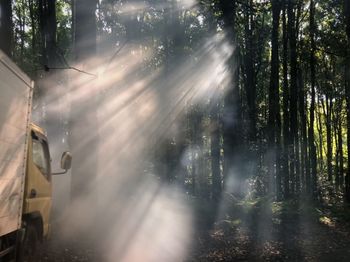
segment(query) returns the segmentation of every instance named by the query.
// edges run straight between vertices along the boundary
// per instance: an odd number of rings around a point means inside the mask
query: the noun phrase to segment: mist
[[[73,66],[85,72],[74,70],[53,73],[43,80],[51,89],[35,101],[34,119],[47,129],[54,170],[60,169],[58,165],[61,152],[68,150],[73,151],[73,169],[71,173],[53,178],[53,223],[62,242],[80,239],[94,243],[102,254],[103,261],[177,261],[184,260],[191,249],[194,235],[194,217],[190,205],[191,195],[181,183],[167,181],[166,176],[184,177],[191,162],[194,148],[202,152],[201,145],[187,145],[182,154],[177,156],[179,165],[173,171],[163,165],[168,165],[157,158],[156,151],[171,140],[175,143],[184,143],[183,130],[186,123],[186,116],[192,108],[203,107],[220,102],[229,87],[230,81],[230,74],[227,64],[233,52],[233,46],[229,44],[223,32],[203,36],[197,40],[195,52],[189,56],[182,53],[165,57],[166,61],[163,65],[150,67],[151,61],[157,59],[165,47],[161,42],[157,47],[149,41],[150,37],[161,40],[166,32],[154,33],[143,38],[114,42],[110,39],[99,38],[97,55]],[[199,12],[195,2],[179,2],[174,6],[165,1],[156,6],[158,12],[165,10],[171,14],[177,12]],[[121,6],[123,23],[127,24],[150,8],[140,3]],[[85,167],[91,161],[95,161],[97,173],[92,177],[84,177],[84,174],[74,174],[74,166]],[[70,129],[71,123],[82,121],[89,124],[79,130]],[[81,184],[72,188],[72,176],[78,176]],[[175,32],[174,38],[185,38],[180,32]],[[66,124],[58,130],[56,121]],[[72,190],[82,190],[77,198]],[[73,150],[71,150],[70,139],[75,139]],[[198,16],[198,23],[203,23],[202,18]],[[171,24],[175,22],[170,19],[167,23]]]
[[[350,91],[350,5],[345,1],[321,1],[161,0],[39,0],[0,1],[0,46],[4,67],[11,60],[34,81],[32,121],[45,128],[50,146],[52,174],[61,172],[60,159],[63,151],[70,151],[73,157],[72,168],[65,175],[52,175],[52,202],[50,236],[42,245],[36,245],[35,236],[47,235],[47,220],[39,204],[29,211],[26,207],[22,210],[23,241],[39,248],[34,261],[263,261],[348,261],[350,254],[349,226],[350,210],[350,116],[349,111]],[[2,115],[15,118],[20,112],[17,100],[6,101],[9,74],[3,73]],[[0,256],[9,250],[8,245],[16,239],[17,230],[7,235],[0,235]],[[34,176],[46,183],[47,194],[51,194],[50,175],[45,181],[41,169]],[[50,196],[45,195],[44,209],[51,209]],[[23,187],[32,195],[31,183],[26,182]],[[12,182],[3,180],[2,193]],[[5,145],[1,152],[3,160],[7,154]],[[24,195],[26,201],[40,202]],[[6,122],[0,131],[6,135]],[[40,216],[45,224],[42,231]]]

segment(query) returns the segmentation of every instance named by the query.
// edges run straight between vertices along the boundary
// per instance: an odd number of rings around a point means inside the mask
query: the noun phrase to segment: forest
[[[35,261],[347,261],[350,254],[350,2],[345,0],[42,0],[0,0],[0,48],[35,82],[32,120],[45,128],[50,142],[52,160],[64,149],[70,150],[73,156],[72,169],[68,175],[53,178],[53,205],[51,238],[40,245]]]

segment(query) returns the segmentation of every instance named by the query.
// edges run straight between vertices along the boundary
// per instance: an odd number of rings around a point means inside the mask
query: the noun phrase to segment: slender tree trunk
[[[345,198],[348,203],[350,203],[350,4],[348,0],[344,0],[344,12],[346,23],[347,45],[346,67],[345,72],[345,78],[346,82],[345,86],[346,90],[346,100],[347,108],[346,106],[347,112],[347,150],[347,171],[345,181]]]
[[[295,23],[294,21],[295,27],[294,25],[295,35],[295,53],[296,57],[295,61],[296,73],[296,89],[295,93],[296,105],[296,122],[295,142],[294,140],[295,146],[295,160],[296,166],[295,164],[296,172],[296,194],[299,195],[301,189],[302,183],[302,179],[304,175],[302,169],[301,157],[302,149],[302,130],[300,130],[300,123],[302,123],[302,118],[299,122],[298,113],[300,110],[301,105],[298,104],[299,96],[301,92],[300,89],[303,87],[299,84],[302,83],[302,76],[298,74],[301,73],[300,67],[300,63],[298,63],[298,51],[297,40],[299,37],[299,32],[301,17],[303,10],[303,1],[295,1],[295,13],[294,17]],[[294,59],[291,59],[292,63]],[[300,137],[299,134],[299,129],[300,131]]]
[[[336,100],[335,107],[335,108],[332,113],[332,121],[334,133],[334,137],[335,157],[335,161],[334,172],[335,180],[334,178],[335,184],[335,189],[338,190],[339,188],[339,157],[338,133],[338,121],[339,119],[337,110],[338,108],[337,102]]]
[[[227,188],[225,183],[224,185],[226,190],[240,195],[241,191],[241,176],[240,165],[242,165],[241,161],[242,149],[240,145],[242,141],[242,130],[241,109],[241,105],[239,87],[239,65],[239,53],[237,47],[229,60],[228,64],[231,74],[228,93],[227,91],[224,99],[223,124],[224,154],[224,183],[234,175],[237,182],[233,188]],[[235,36],[235,25],[236,5],[236,1],[226,0],[221,0],[218,5],[222,11],[222,19],[224,23],[224,29],[230,44],[235,45],[236,41]]]
[[[280,164],[279,158],[280,150],[280,132],[279,101],[279,52],[278,35],[279,23],[281,7],[279,0],[272,0],[272,4],[273,24],[271,41],[272,45],[271,70],[270,80],[269,95],[269,106],[268,129],[269,152],[268,153],[269,157],[268,161],[269,173],[269,187],[271,192],[274,181],[276,184],[276,194],[278,199],[281,198],[281,176],[278,164]],[[276,181],[273,180],[276,176]]]
[[[29,10],[29,16],[30,16],[32,32],[31,37],[32,39],[31,44],[33,53],[33,55],[36,50],[36,30],[35,17],[35,13],[34,8],[35,10],[34,1],[32,0],[28,0]]]
[[[252,6],[252,1],[249,1],[249,6],[247,5],[245,9],[245,49],[246,51],[244,57],[245,80],[246,96],[248,108],[249,126],[249,138],[250,142],[254,143],[256,139],[256,118],[257,114],[256,109],[256,89],[255,70],[254,61],[255,51],[255,47],[253,41],[253,33],[254,27],[253,14],[251,10]]]
[[[220,158],[221,146],[220,140],[221,136],[220,115],[220,108],[221,98],[219,101],[215,98],[212,98],[210,102],[210,118],[211,126],[210,130],[211,150],[211,164],[212,184],[212,188],[211,188],[213,200],[218,201],[221,199],[222,187],[222,177],[220,165]],[[217,23],[214,18],[213,11],[212,9],[208,17],[208,32],[211,36],[216,34]]]
[[[12,7],[11,5],[12,1],[10,0],[0,0],[0,49],[4,52],[10,57],[12,56],[12,52],[13,34],[12,29],[13,31],[12,14]]]
[[[298,171],[298,156],[299,150],[297,141],[298,139],[298,133],[297,98],[298,94],[297,77],[297,54],[295,20],[295,4],[294,0],[288,0],[288,31],[289,37],[290,59],[290,135],[291,140],[290,147],[290,155],[291,163],[290,167],[291,190],[293,194],[297,193],[298,189],[297,188],[298,179],[299,175]]]
[[[317,121],[317,129],[319,141],[319,160],[320,170],[322,170],[322,172],[324,168],[323,153],[323,132],[322,117],[321,112],[318,105],[315,109]],[[317,99],[317,105],[323,104],[322,103],[322,98],[321,100],[318,94]]]
[[[342,123],[342,116],[340,116],[338,130],[338,139],[339,163],[339,186],[342,190],[344,183],[344,157],[343,146],[343,142]],[[344,103],[341,103],[341,109],[343,104]]]
[[[72,188],[71,190],[73,199],[83,197],[88,194],[91,194],[91,186],[97,175],[98,133],[96,129],[98,125],[96,112],[98,104],[98,94],[93,92],[94,88],[94,82],[85,80],[85,86],[79,86],[80,89],[85,88],[89,95],[79,101],[75,101],[75,105],[72,108],[70,124],[71,126],[71,136],[72,152],[75,159],[72,165]],[[96,0],[75,0],[75,15],[74,19],[75,23],[75,33],[74,37],[75,45],[74,49],[75,59],[80,68],[86,71],[92,71],[95,65],[91,63],[91,59],[96,55],[96,18],[95,14],[97,2]],[[82,143],[82,138],[84,138],[85,143]],[[84,74],[80,77],[87,77]]]
[[[25,35],[25,10],[23,2],[22,1],[22,5],[18,8],[18,14],[17,12],[18,17],[19,27],[20,45],[20,59],[19,59],[22,63],[24,60],[24,53]]]
[[[286,9],[286,0],[284,0],[283,3],[283,62],[283,157],[282,164],[283,162],[284,194],[284,198],[288,198],[290,193],[289,180],[289,146],[290,142],[289,123],[290,123],[289,116],[289,95],[288,72],[288,41]]]
[[[195,162],[195,168],[196,172],[195,174],[196,180],[196,184],[195,184],[197,196],[201,197],[203,199],[205,198],[207,193],[206,189],[207,179],[205,172],[204,161],[204,154],[203,131],[203,119],[204,115],[201,108],[197,107],[196,111],[195,111],[193,127],[193,132],[195,151],[197,152]]]
[[[57,62],[56,34],[57,29],[56,22],[56,0],[39,0],[39,22],[41,38],[42,60],[42,65],[45,65],[50,68],[53,67],[57,67],[56,60]]]
[[[316,46],[314,37],[315,31],[315,23],[314,19],[315,11],[315,5],[313,0],[311,0],[310,5],[310,36],[311,42],[310,65],[310,70],[311,92],[310,117],[309,138],[309,158],[311,170],[311,177],[307,177],[307,184],[308,192],[312,192],[315,194],[317,190],[317,160],[315,140],[314,136],[315,106],[315,101],[316,69],[316,65],[315,56]],[[322,147],[322,142],[320,139],[320,144]],[[319,153],[322,154],[322,149]]]
[[[304,193],[310,191],[310,174],[309,163],[308,151],[307,128],[307,118],[306,114],[305,109],[307,106],[307,102],[305,98],[306,97],[304,87],[303,79],[303,75],[301,70],[300,69],[298,74],[299,82],[299,111],[301,123],[301,151],[302,149],[301,158],[301,186],[303,190]]]
[[[332,162],[333,153],[332,142],[332,125],[331,127],[332,115],[333,105],[332,98],[327,95],[326,96],[326,129],[327,149],[327,171],[328,181],[332,183],[333,181]]]
[[[212,196],[214,200],[219,200],[221,195],[222,187],[222,181],[220,167],[220,127],[218,119],[219,106],[217,101],[213,100],[211,103],[211,115],[210,113],[211,121],[211,162],[212,184]]]

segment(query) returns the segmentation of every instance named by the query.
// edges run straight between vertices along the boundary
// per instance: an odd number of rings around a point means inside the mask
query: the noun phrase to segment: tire
[[[30,223],[28,223],[25,228],[25,232],[23,241],[20,246],[20,250],[19,261],[24,262],[37,262],[38,258],[37,254],[39,245],[39,238],[37,230],[34,224]]]

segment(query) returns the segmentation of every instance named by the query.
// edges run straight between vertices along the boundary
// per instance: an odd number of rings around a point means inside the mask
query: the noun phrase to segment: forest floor
[[[214,205],[206,203],[193,202],[193,208],[197,211],[196,222],[197,227],[193,242],[194,243],[185,262],[200,261],[336,261],[350,261],[350,212],[340,207],[322,207],[307,203],[302,203],[298,201],[280,202],[271,202],[265,199],[253,201],[236,201],[227,199],[225,205],[230,207],[218,218]],[[39,261],[47,261],[62,262],[75,261],[79,262],[88,261],[103,261],[98,252],[93,246],[82,242],[63,242],[58,239],[51,239],[42,248]]]
[[[198,231],[196,246],[193,250],[188,261],[333,261],[350,261],[350,220],[349,211],[338,207],[322,207],[296,201],[284,202],[271,202],[264,200],[260,201],[245,201],[237,203],[225,214],[226,218],[216,222],[210,230]]]

